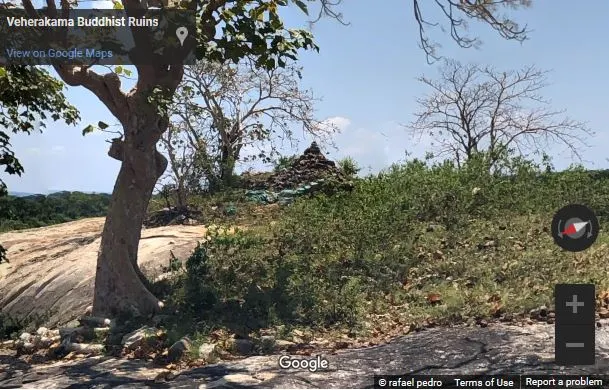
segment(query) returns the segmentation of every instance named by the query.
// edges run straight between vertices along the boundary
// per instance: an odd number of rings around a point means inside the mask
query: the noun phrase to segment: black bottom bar
[[[581,388],[596,389],[609,389],[609,375],[401,375],[375,375],[373,379],[373,388],[378,389],[577,389]]]

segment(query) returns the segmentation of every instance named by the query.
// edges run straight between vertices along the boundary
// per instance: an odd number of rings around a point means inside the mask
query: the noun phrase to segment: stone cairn
[[[288,168],[276,173],[260,173],[246,174],[244,178],[246,188],[254,190],[268,190],[278,192],[285,190],[295,189],[302,186],[308,185],[313,182],[319,183],[330,180],[344,189],[350,188],[352,184],[349,180],[337,166],[334,161],[327,159],[322,153],[316,142],[313,142],[293,164]]]
[[[340,169],[336,166],[335,162],[328,159],[324,156],[316,142],[313,142],[304,152],[289,168],[276,173],[267,179],[267,187],[272,190],[279,191],[287,189],[291,189],[324,179],[324,180],[333,179],[340,183],[344,183],[348,181]]]

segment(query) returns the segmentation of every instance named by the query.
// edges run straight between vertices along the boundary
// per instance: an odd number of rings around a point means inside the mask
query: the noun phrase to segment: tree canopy
[[[462,64],[457,61],[451,60],[444,63],[437,78],[422,76],[418,80],[431,91],[425,96],[418,99],[419,110],[415,114],[415,119],[408,127],[418,136],[432,137],[434,153],[437,157],[448,157],[455,160],[458,165],[484,152],[491,168],[501,157],[514,153],[524,155],[544,150],[552,143],[559,143],[567,147],[574,155],[579,156],[579,148],[585,145],[585,141],[592,133],[585,123],[569,118],[563,110],[552,109],[549,101],[542,96],[543,89],[547,86],[547,72],[530,65],[516,70],[499,70],[492,67],[475,64]]]

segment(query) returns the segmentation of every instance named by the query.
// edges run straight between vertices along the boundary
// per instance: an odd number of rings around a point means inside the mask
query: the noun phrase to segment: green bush
[[[279,172],[290,168],[292,164],[298,160],[299,156],[297,155],[291,155],[289,156],[280,156],[274,163],[273,171],[275,172]]]
[[[347,157],[340,160],[339,160],[337,164],[339,168],[346,176],[351,177],[352,177],[358,174],[361,169],[353,158],[349,157]]]
[[[316,327],[359,326],[366,314],[383,312],[389,304],[410,304],[410,315],[439,316],[465,312],[478,315],[486,309],[488,296],[498,290],[507,295],[514,293],[523,277],[532,286],[547,286],[558,274],[548,271],[546,262],[553,258],[555,249],[549,236],[541,233],[540,224],[544,226],[556,209],[573,202],[587,204],[602,217],[609,214],[609,173],[600,171],[592,172],[575,166],[563,172],[554,172],[546,161],[536,164],[521,158],[502,160],[490,169],[482,155],[459,167],[450,162],[432,164],[418,160],[393,166],[379,174],[357,179],[353,191],[301,198],[285,209],[276,224],[234,233],[212,232],[210,239],[200,245],[186,265],[187,272],[174,296],[174,304],[188,308],[200,318],[218,318],[237,313],[244,318],[255,319],[255,326],[284,323]],[[444,306],[428,306],[423,294],[440,290],[449,295]],[[549,290],[532,291],[517,304],[528,305],[544,301]],[[503,248],[496,237],[498,226],[510,225],[515,231],[501,233],[501,240],[523,241]],[[536,240],[530,246],[549,245],[528,256],[519,248],[528,245],[523,240]],[[465,292],[452,284],[465,279],[465,284],[475,286],[473,292]],[[488,241],[493,241],[495,252],[481,253]],[[479,305],[467,304],[466,294],[478,294],[470,302],[483,302]],[[416,292],[403,288],[410,283],[419,286]],[[536,266],[542,273],[527,271]],[[488,260],[477,263],[478,256]]]

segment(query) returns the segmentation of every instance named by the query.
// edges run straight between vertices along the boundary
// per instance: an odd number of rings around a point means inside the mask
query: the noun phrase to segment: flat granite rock
[[[407,335],[381,346],[344,351],[336,354],[322,356],[330,362],[329,370],[316,372],[279,368],[278,362],[279,356],[258,356],[170,373],[163,369],[153,368],[144,361],[109,358],[95,358],[72,362],[61,362],[31,366],[9,354],[0,354],[0,388],[20,387],[37,388],[366,388],[372,387],[372,375],[427,374],[602,374],[609,372],[609,322],[604,321],[596,333],[597,360],[594,366],[565,367],[556,365],[553,360],[554,340],[554,326],[545,324],[523,326],[492,324],[485,328],[471,327],[435,328]]]
[[[66,323],[82,315],[92,302],[94,279],[98,252],[105,218],[88,218],[71,222],[33,229],[14,231],[0,234],[0,242],[6,249],[10,263],[0,263],[0,310],[3,314],[13,318],[38,318],[44,320],[44,325],[53,327],[60,323]],[[158,274],[161,267],[168,265],[172,251],[179,259],[186,260],[198,242],[205,238],[206,230],[205,226],[184,226],[183,225],[143,229],[139,247],[138,260],[141,268]]]

